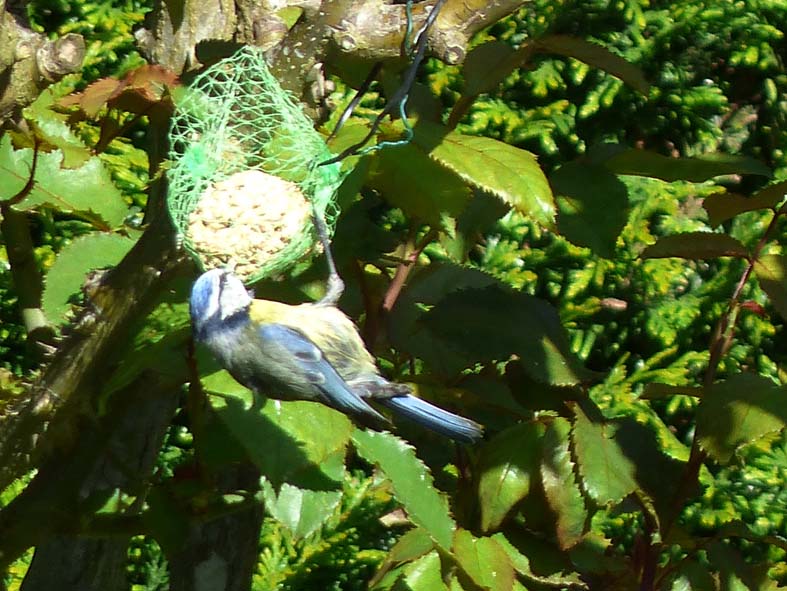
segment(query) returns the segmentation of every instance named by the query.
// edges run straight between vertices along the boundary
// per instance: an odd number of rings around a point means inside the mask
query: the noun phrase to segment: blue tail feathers
[[[375,401],[406,417],[424,427],[462,443],[473,443],[479,440],[483,435],[483,427],[473,421],[441,409],[423,400],[410,395],[401,395],[387,398],[377,398]]]

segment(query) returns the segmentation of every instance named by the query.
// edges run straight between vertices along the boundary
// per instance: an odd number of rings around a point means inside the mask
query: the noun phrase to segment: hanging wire
[[[422,26],[416,34],[413,48],[410,41],[413,27],[412,8],[412,0],[407,0],[405,7],[406,17],[406,28],[403,44],[404,53],[413,59],[404,74],[402,83],[373,122],[369,131],[363,139],[349,147],[336,156],[319,163],[319,167],[335,163],[354,155],[362,155],[388,147],[408,144],[412,140],[413,130],[407,118],[406,105],[419,68],[424,58],[428,37],[426,33],[433,24],[446,0],[437,0]],[[398,140],[384,141],[372,146],[365,146],[375,136],[384,118],[397,111],[404,127],[404,136]],[[343,113],[330,137],[334,137],[342,125],[347,121],[378,73],[381,63],[374,66],[361,87]]]

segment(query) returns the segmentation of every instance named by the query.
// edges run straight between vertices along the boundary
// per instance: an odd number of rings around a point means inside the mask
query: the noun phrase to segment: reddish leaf
[[[581,38],[565,35],[547,35],[536,40],[535,44],[539,49],[577,59],[611,74],[646,95],[649,91],[649,84],[639,68],[622,57],[600,45]]]
[[[710,195],[704,199],[703,206],[708,213],[711,226],[717,226],[726,220],[745,212],[772,208],[782,201],[787,190],[787,181],[783,181],[767,187],[749,197],[737,194],[719,193]]]
[[[641,258],[659,258],[676,257],[690,259],[697,259],[714,258],[724,256],[734,256],[742,258],[748,258],[749,254],[745,246],[729,235],[709,232],[690,232],[662,237],[654,244],[646,248],[641,254]]]

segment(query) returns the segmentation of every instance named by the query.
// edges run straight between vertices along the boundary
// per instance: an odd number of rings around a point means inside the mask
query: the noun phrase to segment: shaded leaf
[[[645,248],[641,254],[641,258],[660,258],[675,257],[691,259],[697,259],[714,258],[724,256],[734,256],[742,258],[748,258],[749,254],[745,246],[736,239],[726,234],[706,232],[688,232],[679,234],[664,236],[658,239],[656,243]]]
[[[609,422],[594,422],[584,413],[578,404],[572,404],[575,417],[571,434],[574,453],[576,458],[583,487],[591,497],[600,504],[617,503],[634,491],[637,487],[635,476],[636,466],[624,455],[614,438],[618,426]]]
[[[571,426],[568,420],[558,417],[548,425],[543,441],[543,456],[540,469],[542,482],[547,502],[557,516],[556,533],[561,549],[568,549],[580,541],[584,533],[587,514],[585,503],[574,472],[575,465],[571,457],[569,437]]]
[[[591,66],[602,70],[618,78],[643,94],[648,94],[650,86],[640,68],[604,47],[596,43],[577,37],[565,35],[546,35],[536,39],[535,43],[539,49],[577,59]]]
[[[563,574],[555,574],[547,576],[542,576],[535,574],[532,570],[529,558],[518,549],[501,533],[497,533],[490,537],[499,543],[509,557],[514,568],[522,577],[526,581],[547,586],[551,588],[580,589],[588,589],[588,587],[575,573]]]
[[[168,556],[181,550],[190,530],[190,521],[191,517],[180,499],[176,499],[169,489],[164,486],[154,486],[146,495],[147,510],[142,513],[142,521],[147,529]]]
[[[512,508],[529,493],[533,479],[538,479],[538,463],[541,453],[541,439],[545,428],[540,423],[521,423],[500,433],[483,446],[478,463],[478,488],[482,530],[489,531],[498,528]]]
[[[77,169],[62,169],[63,154],[59,151],[39,152],[35,176],[35,185],[28,195],[15,208],[27,210],[42,205],[46,205],[67,213],[81,214],[102,229],[109,229],[120,225],[125,218],[128,209],[120,192],[111,181],[110,176],[99,158],[93,157]],[[7,200],[15,196],[27,183],[31,169],[33,157],[33,149],[16,150],[12,148],[10,135],[6,134],[0,141],[0,200]]]
[[[46,276],[42,304],[43,311],[50,322],[57,324],[65,321],[67,313],[70,309],[69,300],[82,289],[88,272],[115,266],[128,252],[135,243],[133,239],[117,234],[94,232],[77,238],[65,246],[60,252]]]
[[[471,363],[472,359],[451,343],[434,334],[421,322],[426,308],[439,302],[449,294],[466,287],[481,287],[498,284],[498,280],[490,275],[476,269],[449,264],[432,263],[428,268],[417,273],[400,295],[388,319],[388,334],[392,344],[398,349],[423,360],[436,370],[449,374],[455,374]]]
[[[742,195],[725,193],[714,193],[704,198],[703,205],[708,214],[710,225],[714,227],[731,218],[741,213],[763,209],[773,208],[782,201],[787,190],[787,180],[769,186],[748,197]]]
[[[700,402],[697,412],[697,432],[701,446],[712,457],[722,463],[729,462],[737,448],[748,443],[754,442],[763,436],[783,428],[787,419],[787,387],[777,385],[768,379],[752,373],[742,373],[708,387]]]
[[[761,255],[754,263],[754,272],[762,288],[768,296],[773,306],[784,319],[787,319],[787,256],[783,255]]]
[[[616,422],[615,440],[624,454],[635,465],[635,478],[642,492],[646,493],[652,507],[643,502],[645,511],[654,509],[659,514],[666,514],[672,507],[680,486],[684,486],[682,493],[688,497],[699,491],[698,483],[683,483],[686,463],[665,453],[665,446],[652,426],[644,424],[630,417],[624,417]],[[658,515],[653,515],[654,521],[658,521]],[[654,421],[660,421],[659,417],[654,417]],[[666,426],[660,424],[666,431]]]
[[[702,387],[685,385],[681,386],[653,382],[644,385],[644,389],[640,397],[642,399],[655,399],[671,397],[677,395],[700,396],[704,393]]]
[[[703,182],[717,176],[731,174],[753,174],[768,177],[772,176],[771,170],[760,161],[749,157],[724,154],[715,154],[698,157],[672,158],[644,150],[630,149],[615,153],[602,163],[613,172],[619,174],[642,176],[656,178],[670,182],[680,180],[695,182]]]
[[[474,96],[494,90],[500,83],[516,66],[508,61],[516,50],[510,44],[497,40],[493,40],[474,47],[467,55],[463,63],[462,71],[465,84],[464,94],[468,96]]]
[[[369,462],[377,465],[392,483],[396,499],[403,505],[413,523],[427,531],[444,550],[450,548],[455,527],[455,523],[449,512],[448,502],[434,487],[432,477],[428,469],[416,456],[412,447],[390,433],[356,430],[353,435],[353,442],[360,456]]]
[[[571,351],[567,335],[554,308],[543,300],[497,286],[491,286],[483,289],[466,289],[449,294],[424,315],[422,322],[436,336],[448,342],[475,362],[505,360],[516,353],[527,372],[534,380],[554,385],[570,385],[593,379],[596,375],[583,367],[581,362]]]
[[[266,399],[255,400],[251,392],[232,379],[227,372],[220,370],[202,378],[203,389],[210,394],[209,399],[212,409],[246,451],[251,460],[277,490],[284,482],[314,490],[336,490],[343,473],[343,458],[353,427],[349,419],[341,413],[319,403],[306,401],[282,401]]]
[[[669,573],[665,580],[663,588],[670,591],[707,591],[717,589],[717,582],[705,564],[689,558],[680,561],[675,567],[674,571]]]
[[[551,175],[550,181],[555,192],[558,208],[558,230],[572,243],[590,248],[594,253],[606,258],[614,257],[616,241],[628,219],[628,191],[625,184],[606,168],[596,164],[575,161],[564,164]]]
[[[555,208],[552,192],[545,176],[533,154],[505,143],[489,138],[459,134],[439,125],[420,121],[415,130],[414,143],[426,151],[432,159],[456,174],[473,186],[497,196],[511,206],[540,224],[550,227],[554,224]]]
[[[458,529],[454,538],[453,552],[458,564],[476,585],[491,591],[510,591],[514,585],[515,575],[512,563],[507,553],[498,541],[490,537],[475,538],[469,531],[462,529]]]
[[[375,154],[368,182],[369,186],[378,189],[386,200],[393,206],[401,208],[405,214],[438,227],[442,225],[442,215],[456,216],[461,212],[470,197],[470,190],[456,175],[437,164],[413,144],[388,147]]]
[[[304,489],[285,483],[281,487],[277,493],[266,479],[263,483],[263,497],[266,511],[275,519],[289,529],[295,539],[301,539],[314,533],[332,516],[342,497],[342,491],[319,491]]]

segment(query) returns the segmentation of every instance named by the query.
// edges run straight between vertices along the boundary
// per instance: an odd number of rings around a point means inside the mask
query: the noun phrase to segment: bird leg
[[[337,304],[344,290],[344,283],[337,271],[331,249],[331,244],[326,223],[322,216],[314,210],[313,215],[313,219],[317,232],[319,240],[322,245],[324,253],[329,269],[329,275],[327,283],[327,290],[322,299],[317,302],[321,305],[333,305]]]

